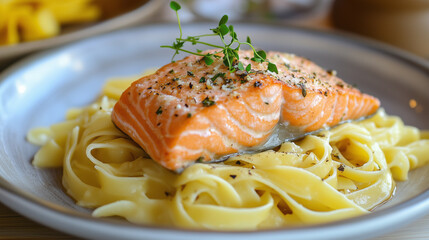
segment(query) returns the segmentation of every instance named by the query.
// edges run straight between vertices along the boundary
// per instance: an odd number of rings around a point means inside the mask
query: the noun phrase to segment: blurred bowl
[[[143,21],[148,19],[161,8],[165,1],[155,0],[96,0],[95,3],[101,8],[102,14],[101,20],[88,24],[81,24],[63,28],[60,35],[46,39],[21,43],[13,45],[0,46],[0,63],[4,64],[9,61],[29,53],[58,46],[78,40],[108,32],[121,28],[135,25]]]

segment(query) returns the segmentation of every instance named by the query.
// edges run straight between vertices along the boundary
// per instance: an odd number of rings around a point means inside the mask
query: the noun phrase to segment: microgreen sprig
[[[251,63],[244,67],[242,62],[239,61],[239,56],[238,52],[240,49],[241,45],[248,45],[253,51],[254,56],[250,59],[257,63],[267,62],[268,66],[267,70],[277,73],[279,72],[275,64],[271,63],[266,57],[266,52],[262,50],[256,50],[251,43],[251,39],[248,35],[245,42],[239,41],[233,25],[227,25],[228,20],[228,16],[224,15],[220,20],[216,28],[210,29],[212,33],[194,36],[189,36],[183,39],[179,15],[178,12],[181,8],[180,4],[174,1],[170,1],[170,8],[176,12],[180,35],[172,45],[163,45],[162,48],[170,48],[176,51],[172,57],[172,62],[174,62],[174,58],[180,51],[199,56],[202,56],[204,61],[207,65],[211,65],[214,61],[214,58],[221,58],[216,54],[223,53],[222,59],[225,66],[232,72],[239,70],[250,72],[251,70]],[[218,52],[203,54],[201,50],[194,52],[183,48],[184,44],[188,42],[194,45],[199,44],[220,49]],[[212,37],[218,35],[223,45],[212,44],[199,40],[204,37]],[[225,38],[230,37],[229,41]]]

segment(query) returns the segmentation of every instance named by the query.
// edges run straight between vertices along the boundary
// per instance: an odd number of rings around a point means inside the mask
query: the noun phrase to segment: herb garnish
[[[216,81],[217,78],[219,77],[224,78],[225,77],[225,73],[218,72],[220,73],[216,73],[211,79],[213,82]]]
[[[211,100],[207,97],[202,101],[202,103],[204,107],[208,107],[214,105],[215,103],[215,101]]]
[[[204,158],[205,157],[201,156],[196,160],[197,163],[201,163],[204,162]]]
[[[227,26],[228,19],[228,15],[224,15],[220,20],[218,25],[216,28],[210,29],[213,33],[191,36],[186,37],[188,38],[183,38],[182,29],[178,12],[181,8],[180,4],[174,1],[170,1],[170,8],[176,12],[176,14],[180,35],[172,45],[163,45],[162,48],[170,48],[176,51],[172,57],[172,62],[174,62],[174,58],[180,51],[199,56],[202,56],[204,61],[207,65],[211,65],[214,61],[213,58],[219,58],[218,53],[223,53],[223,64],[228,67],[229,71],[233,72],[237,70],[245,70],[249,72],[251,69],[250,63],[245,69],[243,65],[239,60],[239,52],[241,45],[248,45],[253,51],[254,56],[251,60],[258,63],[267,62],[268,64],[267,70],[273,72],[278,73],[278,70],[275,64],[271,63],[266,57],[266,52],[262,50],[257,51],[251,43],[250,37],[248,35],[245,42],[239,41],[233,25]],[[220,49],[222,49],[214,53],[202,54],[200,49],[195,52],[182,48],[187,41],[193,45],[200,44]],[[200,41],[201,37],[209,37],[212,36],[218,36],[224,45],[222,46]],[[229,34],[230,40],[228,44],[225,37]]]

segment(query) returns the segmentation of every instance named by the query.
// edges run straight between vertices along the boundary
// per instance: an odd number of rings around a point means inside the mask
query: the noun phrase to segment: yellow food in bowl
[[[55,36],[59,34],[63,25],[70,24],[88,22],[97,20],[101,14],[100,8],[93,4],[92,0],[64,0],[60,1],[54,0],[5,0],[0,2],[0,45],[10,45],[25,41],[30,41],[43,39]]]

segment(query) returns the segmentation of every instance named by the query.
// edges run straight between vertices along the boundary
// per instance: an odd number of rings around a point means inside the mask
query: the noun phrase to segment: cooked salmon
[[[334,71],[327,71],[307,59],[291,54],[272,52],[267,52],[267,59],[278,67],[278,74],[266,70],[268,63],[256,63],[251,60],[254,54],[250,51],[239,51],[240,60],[244,66],[251,63],[252,69],[248,72],[240,70],[231,73],[220,59],[215,58],[214,64],[207,66],[200,56],[192,55],[176,62],[165,65],[155,73],[137,80],[123,93],[113,109],[112,118],[115,125],[137,142],[153,159],[168,169],[179,170],[197,161],[206,162],[230,154],[242,152],[263,146],[270,142],[273,135],[280,128],[285,132],[292,132],[301,134],[322,128],[333,126],[343,121],[354,119],[373,114],[380,106],[378,99],[363,93],[338,78]]]

